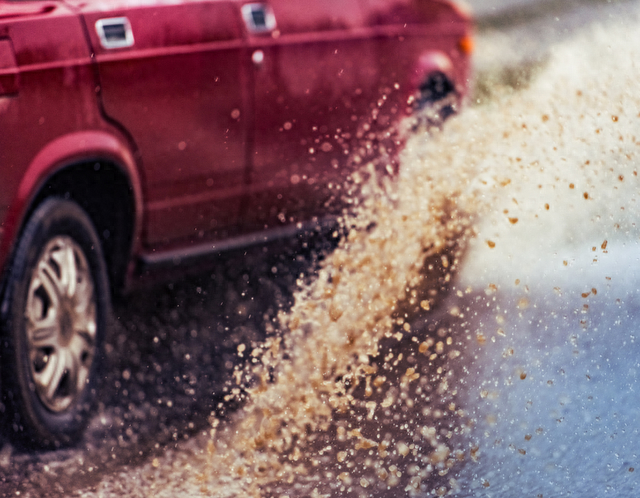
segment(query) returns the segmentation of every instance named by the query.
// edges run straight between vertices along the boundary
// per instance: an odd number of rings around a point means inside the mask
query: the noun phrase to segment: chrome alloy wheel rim
[[[27,343],[31,377],[35,390],[43,404],[52,412],[61,412],[70,407],[85,387],[96,350],[96,298],[92,276],[86,259],[81,248],[68,236],[58,236],[48,242],[34,268],[30,280],[25,313]]]

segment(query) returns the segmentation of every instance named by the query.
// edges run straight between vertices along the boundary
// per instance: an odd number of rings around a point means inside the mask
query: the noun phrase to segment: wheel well
[[[423,105],[433,103],[443,99],[453,92],[455,90],[455,86],[443,72],[437,71],[430,73],[419,86],[420,96],[420,104]]]
[[[54,196],[72,200],[82,207],[91,219],[101,242],[112,291],[116,291],[122,288],[132,243],[135,214],[135,205],[132,187],[126,174],[112,162],[103,160],[94,160],[73,164],[55,173],[40,190],[31,206],[28,216],[45,199]]]

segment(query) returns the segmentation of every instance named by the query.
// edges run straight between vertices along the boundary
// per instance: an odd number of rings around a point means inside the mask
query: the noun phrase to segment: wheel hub
[[[93,279],[83,252],[74,240],[66,236],[58,236],[51,240],[45,247],[33,270],[30,282],[25,313],[27,341],[29,353],[31,378],[41,402],[51,411],[60,412],[70,407],[84,389],[95,353],[96,323],[96,302]]]

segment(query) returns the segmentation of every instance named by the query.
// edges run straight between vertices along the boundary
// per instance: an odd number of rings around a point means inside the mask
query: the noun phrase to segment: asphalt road
[[[474,426],[459,443],[480,448],[457,475],[458,496],[512,497],[517,496],[635,497],[640,490],[638,413],[640,405],[639,365],[640,245],[638,193],[637,118],[635,55],[627,51],[638,23],[638,5],[630,2],[602,8],[594,3],[551,20],[561,29],[552,30],[547,23],[536,22],[493,33],[485,38],[484,68],[491,68],[496,53],[507,39],[523,43],[508,53],[516,67],[533,67],[531,80],[522,79],[514,85],[522,90],[504,108],[486,111],[494,120],[489,133],[473,137],[480,140],[494,137],[490,147],[480,146],[479,172],[492,188],[482,184],[488,207],[476,225],[479,233],[468,252],[457,282],[459,289],[474,289],[457,304],[465,313],[466,340],[461,385]],[[554,40],[545,55],[541,39]],[[540,66],[527,66],[527,60],[544,61]],[[515,81],[506,72],[503,81]]]
[[[471,327],[491,334],[498,326],[504,330],[504,336],[493,335],[497,340],[473,348],[466,387],[470,409],[478,423],[470,437],[480,448],[477,461],[466,466],[458,476],[459,496],[509,497],[514,496],[636,496],[640,488],[639,463],[640,432],[637,423],[640,407],[640,328],[637,322],[640,305],[640,272],[637,267],[640,245],[636,240],[609,245],[606,254],[599,253],[595,264],[590,249],[564,253],[571,261],[571,268],[555,276],[537,264],[541,278],[528,278],[529,291],[518,290],[513,283],[505,283],[506,289],[496,292],[492,308],[502,312],[503,321],[498,325],[494,317],[478,316],[471,320]]]
[[[132,293],[114,304],[114,322],[107,344],[107,360],[98,413],[92,422],[83,441],[75,447],[52,452],[36,453],[16,447],[6,440],[0,451],[0,496],[70,496],[95,486],[104,478],[118,476],[171,451],[179,444],[190,444],[194,438],[207,432],[210,414],[222,416],[237,409],[232,402],[217,406],[228,390],[226,386],[237,363],[237,345],[261,342],[278,311],[289,307],[298,274],[312,267],[315,256],[304,252],[303,242],[292,241],[277,247],[257,248],[223,256],[216,270],[175,282]]]

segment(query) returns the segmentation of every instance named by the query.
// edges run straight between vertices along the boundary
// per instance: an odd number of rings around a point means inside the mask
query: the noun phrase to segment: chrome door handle
[[[134,42],[133,34],[129,20],[125,17],[120,17],[116,18],[99,19],[95,25],[97,33],[100,39],[101,45],[106,49],[126,48],[132,46]]]
[[[241,10],[242,16],[248,31],[253,34],[270,33],[276,28],[276,20],[272,9],[267,3],[250,3],[242,6]]]

